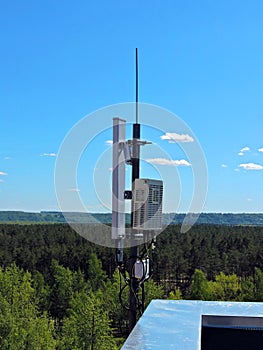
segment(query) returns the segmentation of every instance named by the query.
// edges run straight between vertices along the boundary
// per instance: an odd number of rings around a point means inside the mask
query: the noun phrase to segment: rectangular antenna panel
[[[125,237],[125,201],[124,197],[125,185],[125,155],[126,121],[122,119],[118,118],[113,118],[113,142],[112,165],[112,229],[112,239],[119,239]]]
[[[133,229],[140,230],[160,230],[162,227],[162,210],[163,188],[163,183],[161,180],[147,179],[136,179],[134,184],[132,200],[133,220]]]

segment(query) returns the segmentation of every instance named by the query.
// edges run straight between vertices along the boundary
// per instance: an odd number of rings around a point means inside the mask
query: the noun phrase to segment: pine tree
[[[113,350],[117,349],[115,341],[111,334],[110,321],[108,314],[102,306],[101,300],[92,293],[87,294],[84,292],[79,292],[71,300],[70,304],[69,315],[64,321],[62,332],[62,336],[60,348],[62,350],[107,350],[111,349]]]
[[[88,261],[88,282],[93,292],[97,291],[99,289],[104,289],[105,287],[105,282],[107,278],[107,274],[103,271],[102,266],[101,260],[99,259],[95,253],[92,253]]]
[[[57,261],[53,260],[51,267],[52,277],[50,285],[49,308],[52,317],[59,321],[60,321],[65,317],[67,309],[69,306],[69,302],[73,294],[73,272],[68,268],[61,266]]]

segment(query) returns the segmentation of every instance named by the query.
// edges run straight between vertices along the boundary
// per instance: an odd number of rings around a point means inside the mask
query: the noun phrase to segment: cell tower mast
[[[137,321],[137,309],[142,313],[144,310],[144,283],[151,277],[151,267],[149,253],[150,247],[154,249],[154,239],[157,230],[161,228],[163,184],[161,180],[147,179],[140,179],[140,147],[152,142],[140,140],[139,108],[138,95],[138,50],[136,47],[136,121],[133,125],[133,131],[132,140],[126,140],[126,120],[118,118],[113,118],[113,163],[112,186],[112,238],[116,243],[116,260],[118,264],[119,271],[125,282],[125,286],[120,289],[119,298],[122,305],[125,309],[129,311],[129,332],[131,332]],[[132,199],[131,210],[131,227],[129,236],[130,249],[127,270],[125,265],[123,252],[124,248],[124,241],[126,236],[125,215],[125,200]],[[132,190],[125,190],[125,165],[132,165]],[[125,287],[129,287],[129,295],[128,306],[123,301],[122,294]],[[153,239],[148,248],[145,242],[143,250],[140,254],[139,244],[147,241],[146,237]],[[141,300],[139,300],[139,290],[141,287]],[[141,193],[142,196],[137,196],[136,192]]]

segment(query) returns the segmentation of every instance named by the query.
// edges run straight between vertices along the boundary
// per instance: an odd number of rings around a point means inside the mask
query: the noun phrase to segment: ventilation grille
[[[133,210],[133,228],[143,230],[158,230],[162,228],[162,207],[163,189],[163,185],[162,181],[158,180],[146,179],[136,179],[135,182],[133,200],[132,204]]]

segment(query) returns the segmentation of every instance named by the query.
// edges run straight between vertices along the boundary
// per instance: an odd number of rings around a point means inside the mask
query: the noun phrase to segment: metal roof
[[[256,317],[263,317],[263,303],[247,302],[226,302],[204,301],[168,300],[153,300],[149,305],[124,344],[121,350],[167,350],[171,349],[182,350],[200,350],[201,346],[201,338],[202,316],[206,315],[221,316],[239,316],[231,319],[237,319],[242,316],[251,317],[251,320]],[[217,317],[215,320],[221,318]]]

